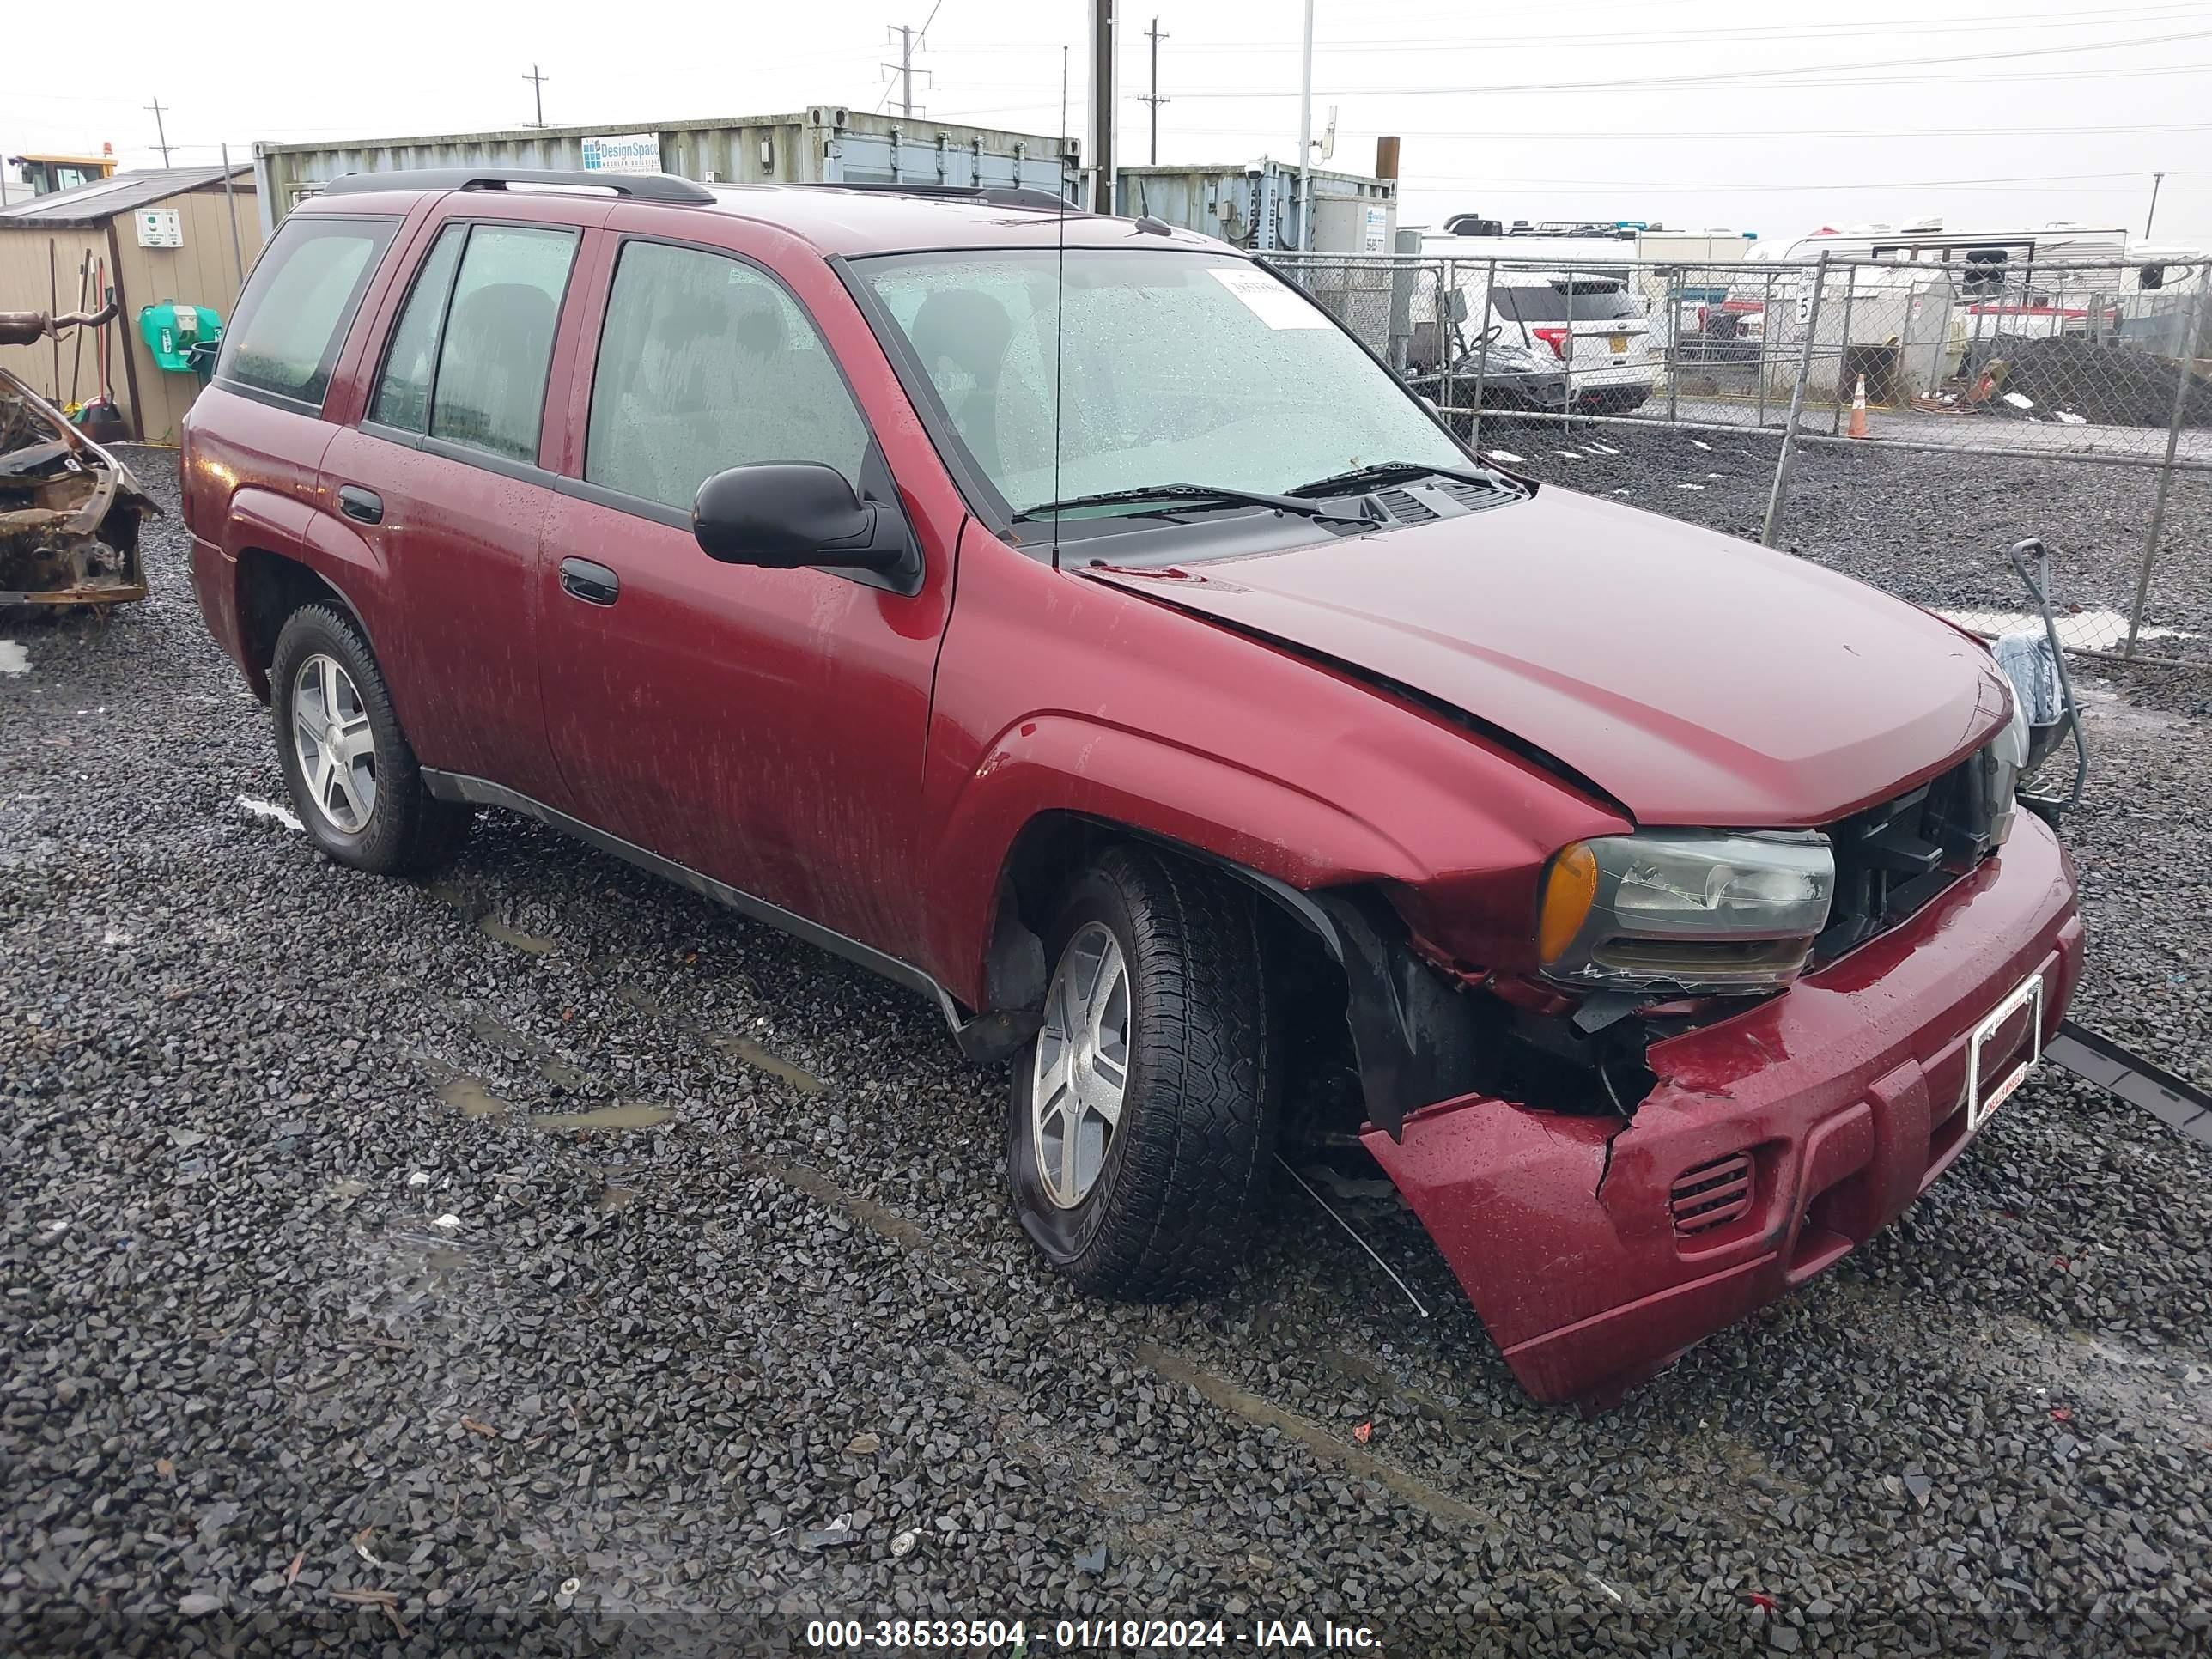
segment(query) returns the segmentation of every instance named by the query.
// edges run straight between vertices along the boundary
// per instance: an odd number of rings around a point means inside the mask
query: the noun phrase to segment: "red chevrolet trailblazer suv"
[[[1076,215],[1018,194],[705,186],[668,177],[436,173],[346,177],[289,216],[258,263],[186,432],[182,476],[204,618],[267,702],[298,814],[332,859],[378,873],[415,872],[454,850],[480,805],[525,812],[929,995],[971,1057],[1012,1060],[1006,1146],[1015,1212],[1050,1262],[1087,1291],[1149,1298],[1217,1286],[1237,1269],[1279,1139],[1361,1137],[1425,1223],[1525,1387],[1546,1400],[1606,1395],[1835,1261],[1925,1190],[2038,1059],[2077,981],[2082,941],[2069,863],[2046,824],[2014,805],[2027,728],[1987,650],[1940,619],[1787,556],[1488,468],[1328,314],[1253,258],[1159,222]]]

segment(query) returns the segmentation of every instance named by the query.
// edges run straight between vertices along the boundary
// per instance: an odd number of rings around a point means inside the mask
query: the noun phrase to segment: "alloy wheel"
[[[303,659],[294,680],[292,701],[293,737],[296,755],[309,799],[325,820],[342,834],[355,835],[365,830],[375,809],[376,758],[369,718],[356,686],[343,665],[329,655],[316,653]]]
[[[1062,953],[1047,994],[1044,1018],[1036,1042],[1030,1103],[1036,1167],[1044,1194],[1054,1206],[1067,1210],[1081,1204],[1095,1187],[1105,1166],[1108,1150],[1120,1121],[1127,1089],[1131,1036],[1129,975],[1119,940],[1105,924],[1091,921],[1077,932]]]

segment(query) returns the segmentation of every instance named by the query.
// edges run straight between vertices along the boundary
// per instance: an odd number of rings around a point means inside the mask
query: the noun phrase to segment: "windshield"
[[[1182,483],[1276,494],[1374,462],[1402,460],[1464,470],[1468,459],[1397,383],[1304,295],[1246,259],[1201,252],[1067,249],[1063,255],[1053,249],[906,255],[854,261],[912,346],[963,445],[1017,514],[1078,497]],[[1063,357],[1057,458],[1054,445],[1056,345]]]

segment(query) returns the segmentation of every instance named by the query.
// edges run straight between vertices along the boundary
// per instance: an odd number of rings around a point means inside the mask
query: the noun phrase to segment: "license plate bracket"
[[[1976,1133],[2041,1063],[2045,989],[2044,975],[2039,971],[2014,989],[1976,1026],[1970,1038],[1966,1108],[1967,1115],[1966,1133]],[[1985,1052],[1990,1042],[2023,1006],[2031,1007],[2026,1050],[2017,1064],[1999,1079],[1990,1078]]]

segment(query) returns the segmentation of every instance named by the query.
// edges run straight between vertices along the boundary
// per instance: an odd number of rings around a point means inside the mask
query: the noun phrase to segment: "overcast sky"
[[[1470,209],[1504,218],[1633,218],[1791,236],[1820,226],[1942,216],[1954,228],[2079,220],[2142,235],[2154,169],[2165,169],[2154,240],[2212,244],[2212,0],[2064,5],[2062,0],[1887,0],[1729,6],[1706,0],[1542,0],[1444,5],[1431,0],[1317,0],[1315,131],[1338,110],[1334,167],[1370,171],[1378,132],[1403,135],[1406,224]],[[634,10],[553,0],[512,9],[403,0],[357,8],[237,0],[206,12],[110,0],[94,30],[37,52],[0,86],[0,144],[8,150],[113,147],[127,167],[156,165],[155,99],[179,164],[246,153],[253,139],[335,140],[515,126],[531,121],[534,58],[550,125],[759,115],[833,101],[873,110],[889,99],[887,23],[923,24],[935,0],[824,0],[781,5],[661,0]],[[1298,121],[1300,0],[1141,0],[1122,21],[1123,160],[1146,160],[1146,27],[1158,4],[1163,162],[1294,159]],[[929,71],[915,101],[931,117],[1048,134],[1060,131],[1063,46],[1069,75],[1069,129],[1085,131],[1088,5],[1082,0],[942,0],[917,61]]]

